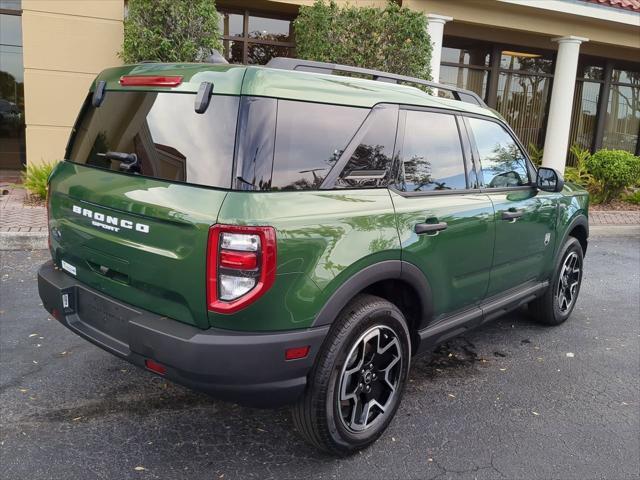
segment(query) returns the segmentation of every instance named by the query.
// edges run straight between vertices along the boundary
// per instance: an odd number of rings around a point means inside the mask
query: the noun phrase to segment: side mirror
[[[544,191],[553,192],[558,192],[562,191],[564,184],[564,180],[560,172],[552,168],[541,167],[538,169],[537,182],[537,188]]]

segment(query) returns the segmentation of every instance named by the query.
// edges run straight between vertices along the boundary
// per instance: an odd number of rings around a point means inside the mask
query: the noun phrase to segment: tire
[[[319,353],[310,375],[305,393],[293,407],[293,423],[305,440],[317,448],[336,455],[349,455],[374,443],[389,425],[400,404],[410,365],[411,351],[409,331],[403,314],[395,305],[379,297],[362,294],[354,298],[343,310],[335,321]],[[365,413],[367,405],[371,408]],[[374,399],[380,407],[374,404]]]
[[[569,318],[576,304],[581,285],[583,270],[583,252],[579,241],[573,237],[568,237],[560,253],[550,281],[550,286],[542,296],[530,303],[530,310],[535,320],[543,325],[556,326],[562,324]]]

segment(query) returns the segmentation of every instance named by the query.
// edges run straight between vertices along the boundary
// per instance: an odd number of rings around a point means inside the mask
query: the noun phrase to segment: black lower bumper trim
[[[47,262],[38,271],[38,288],[44,307],[69,329],[107,351],[143,368],[147,359],[151,359],[166,367],[165,377],[192,388],[206,392],[216,397],[258,407],[272,407],[294,402],[304,390],[308,373],[330,326],[274,333],[248,333],[215,329],[202,330],[120,302],[90,288],[63,272],[55,269],[52,262]],[[310,351],[307,358],[285,361],[285,349],[310,345]]]

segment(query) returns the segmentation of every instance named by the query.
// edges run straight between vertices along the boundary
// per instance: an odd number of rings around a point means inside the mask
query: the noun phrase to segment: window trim
[[[475,187],[471,188],[470,174],[470,168],[474,171],[477,180],[477,173],[471,147],[468,143],[468,138],[465,124],[463,132],[463,124],[460,118],[463,112],[444,108],[415,106],[413,105],[400,105],[398,127],[396,137],[396,145],[394,151],[394,162],[392,166],[393,179],[392,177],[387,188],[392,191],[404,197],[414,197],[447,195],[477,193],[481,192],[480,188]],[[462,189],[421,191],[405,191],[397,187],[400,171],[400,155],[404,146],[404,136],[406,125],[406,111],[421,111],[440,114],[453,115],[455,120],[462,153],[466,188]]]
[[[466,112],[460,114],[463,116],[468,135],[479,184],[479,190],[484,193],[506,191],[525,190],[535,188],[537,176],[537,171],[530,159],[528,153],[520,141],[515,133],[507,123],[499,119],[481,115]],[[473,130],[468,120],[470,118],[476,118],[481,120],[490,121],[502,127],[516,144],[520,150],[525,160],[525,164],[530,182],[526,185],[510,187],[491,188],[486,186],[482,169],[482,165]]]

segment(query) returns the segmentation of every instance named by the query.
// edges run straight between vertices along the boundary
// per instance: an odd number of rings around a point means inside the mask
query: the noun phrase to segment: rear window
[[[108,91],[100,108],[95,108],[90,103],[77,123],[69,154],[69,161],[120,172],[126,165],[122,166],[123,161],[103,156],[107,152],[116,152],[136,155],[139,163],[138,174],[163,180],[184,182],[222,188],[230,188],[235,136],[239,99],[231,96],[213,96],[206,113],[197,114],[194,109],[195,94],[151,92],[122,92]]]

